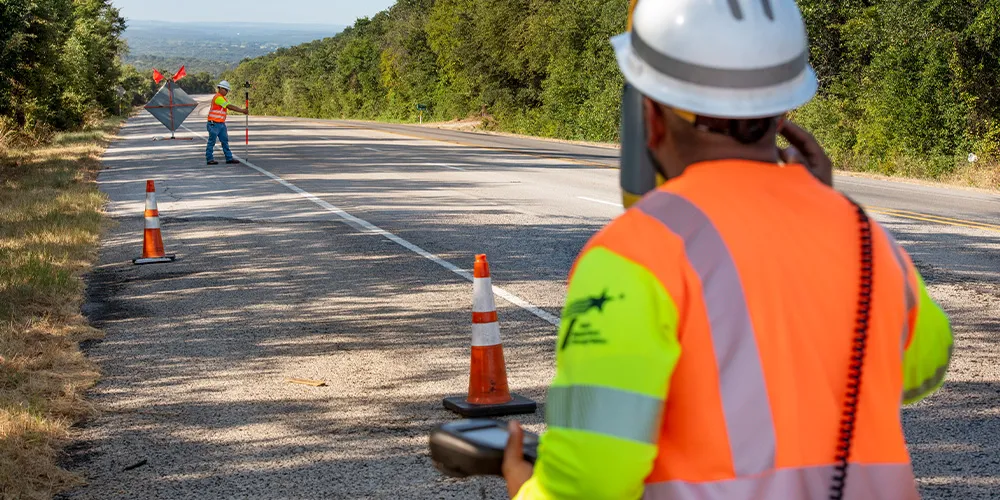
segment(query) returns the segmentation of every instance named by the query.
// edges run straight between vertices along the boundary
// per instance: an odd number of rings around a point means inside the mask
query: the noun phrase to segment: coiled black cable
[[[873,254],[872,223],[863,208],[854,201],[850,200],[856,206],[861,238],[861,280],[856,323],[854,333],[845,404],[840,423],[835,469],[830,492],[829,500],[843,500],[848,473],[850,454],[856,425],[864,362],[867,344],[872,300],[874,259]]]

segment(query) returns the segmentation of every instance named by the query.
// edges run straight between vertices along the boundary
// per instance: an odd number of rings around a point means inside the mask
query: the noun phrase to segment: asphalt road
[[[489,255],[495,283],[508,295],[498,303],[511,387],[543,404],[538,413],[525,419],[531,430],[541,431],[545,388],[552,377],[554,326],[565,292],[565,278],[577,252],[594,232],[619,214],[615,149],[409,126],[281,118],[252,118],[250,166],[205,166],[203,107],[177,135],[195,140],[153,141],[166,131],[147,114],[132,117],[107,152],[99,184],[109,197],[108,216],[115,222],[105,233],[98,265],[88,277],[87,315],[107,336],[85,347],[106,375],[91,394],[102,413],[81,428],[65,464],[89,480],[65,498],[504,498],[499,479],[447,480],[430,467],[425,435],[433,425],[453,418],[440,407],[440,398],[466,390],[471,286],[466,276],[477,252]],[[837,178],[838,186],[870,207],[912,255],[956,326],[959,343],[946,387],[931,399],[903,411],[906,429],[924,498],[991,498],[1000,488],[1000,258],[1000,197],[988,193],[854,178]],[[141,248],[144,180],[156,179],[165,244],[179,261],[165,265],[137,267],[130,264]],[[230,128],[237,154],[243,157],[242,116],[232,116]],[[325,380],[325,388],[288,384],[290,377]]]

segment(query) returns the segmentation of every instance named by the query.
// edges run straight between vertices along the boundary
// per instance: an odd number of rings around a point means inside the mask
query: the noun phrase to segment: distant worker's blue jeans
[[[218,123],[209,121],[207,124],[207,130],[209,135],[206,153],[206,161],[213,161],[214,157],[214,149],[217,137],[221,145],[227,161],[233,160],[233,154],[229,146],[229,138],[227,128],[225,123]]]

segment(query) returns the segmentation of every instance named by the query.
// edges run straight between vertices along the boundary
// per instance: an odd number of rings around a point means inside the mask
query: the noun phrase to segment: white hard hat
[[[230,92],[231,88],[231,87],[229,82],[225,80],[222,80],[217,86],[218,88],[222,88]]]
[[[632,31],[612,38],[619,65],[627,81],[646,96],[665,105],[704,116],[723,118],[759,118],[779,115],[803,105],[815,95],[818,85],[815,73],[808,63],[808,41],[805,26],[795,0],[680,0],[662,1],[640,0],[634,10]]]

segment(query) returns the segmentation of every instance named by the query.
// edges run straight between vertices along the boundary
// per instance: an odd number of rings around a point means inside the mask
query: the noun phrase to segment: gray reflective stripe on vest
[[[773,86],[789,82],[801,75],[808,68],[808,52],[804,51],[787,62],[765,68],[746,69],[709,67],[688,62],[658,52],[633,31],[630,37],[633,49],[636,55],[647,64],[662,74],[686,82],[712,87],[742,89],[752,89]]]
[[[643,96],[638,90],[626,83],[623,92],[621,110],[620,138],[621,142],[620,157],[620,187],[626,192],[640,197],[653,190],[657,187],[656,168],[653,164],[646,143],[647,136],[643,113]]]
[[[900,246],[890,232],[879,226],[889,241],[896,261],[904,278],[906,307],[907,312],[917,305],[917,299],[916,292],[911,285],[909,277],[908,267]]]
[[[909,312],[918,305],[918,298],[916,292],[910,284],[908,268],[900,246],[888,230],[881,229],[888,239],[904,278],[905,286],[905,298],[906,310],[902,335],[901,346],[902,354],[905,359],[905,346],[911,331],[911,325],[909,321]],[[904,386],[903,401],[910,400],[924,395],[939,385],[945,378],[953,352],[953,344],[948,347],[947,361],[917,387],[907,389]]]
[[[905,355],[905,346],[911,331],[911,326],[909,320],[909,312],[918,305],[916,293],[911,285],[909,277],[909,270],[901,248],[889,231],[879,225],[879,227],[888,240],[903,278],[904,284],[904,291],[905,309],[903,326],[901,338],[901,347]]]
[[[546,421],[548,426],[587,431],[648,444],[657,444],[660,429],[664,400],[633,392],[598,386],[573,385],[575,386],[553,386],[549,389],[546,401]]]
[[[729,500],[774,499],[828,499],[834,465],[804,468],[780,469],[755,477],[699,483],[673,481],[647,484],[643,498],[649,500]],[[919,499],[911,466],[907,464],[850,464],[843,499],[874,499],[915,500]]]
[[[773,468],[776,445],[775,430],[763,371],[755,335],[738,270],[721,235],[703,212],[683,197],[662,191],[647,196],[635,206],[640,210],[657,219],[684,241],[687,259],[701,280],[704,301],[709,321],[716,362],[719,370],[720,392],[729,444],[731,449],[735,471],[738,476],[758,474]]]

